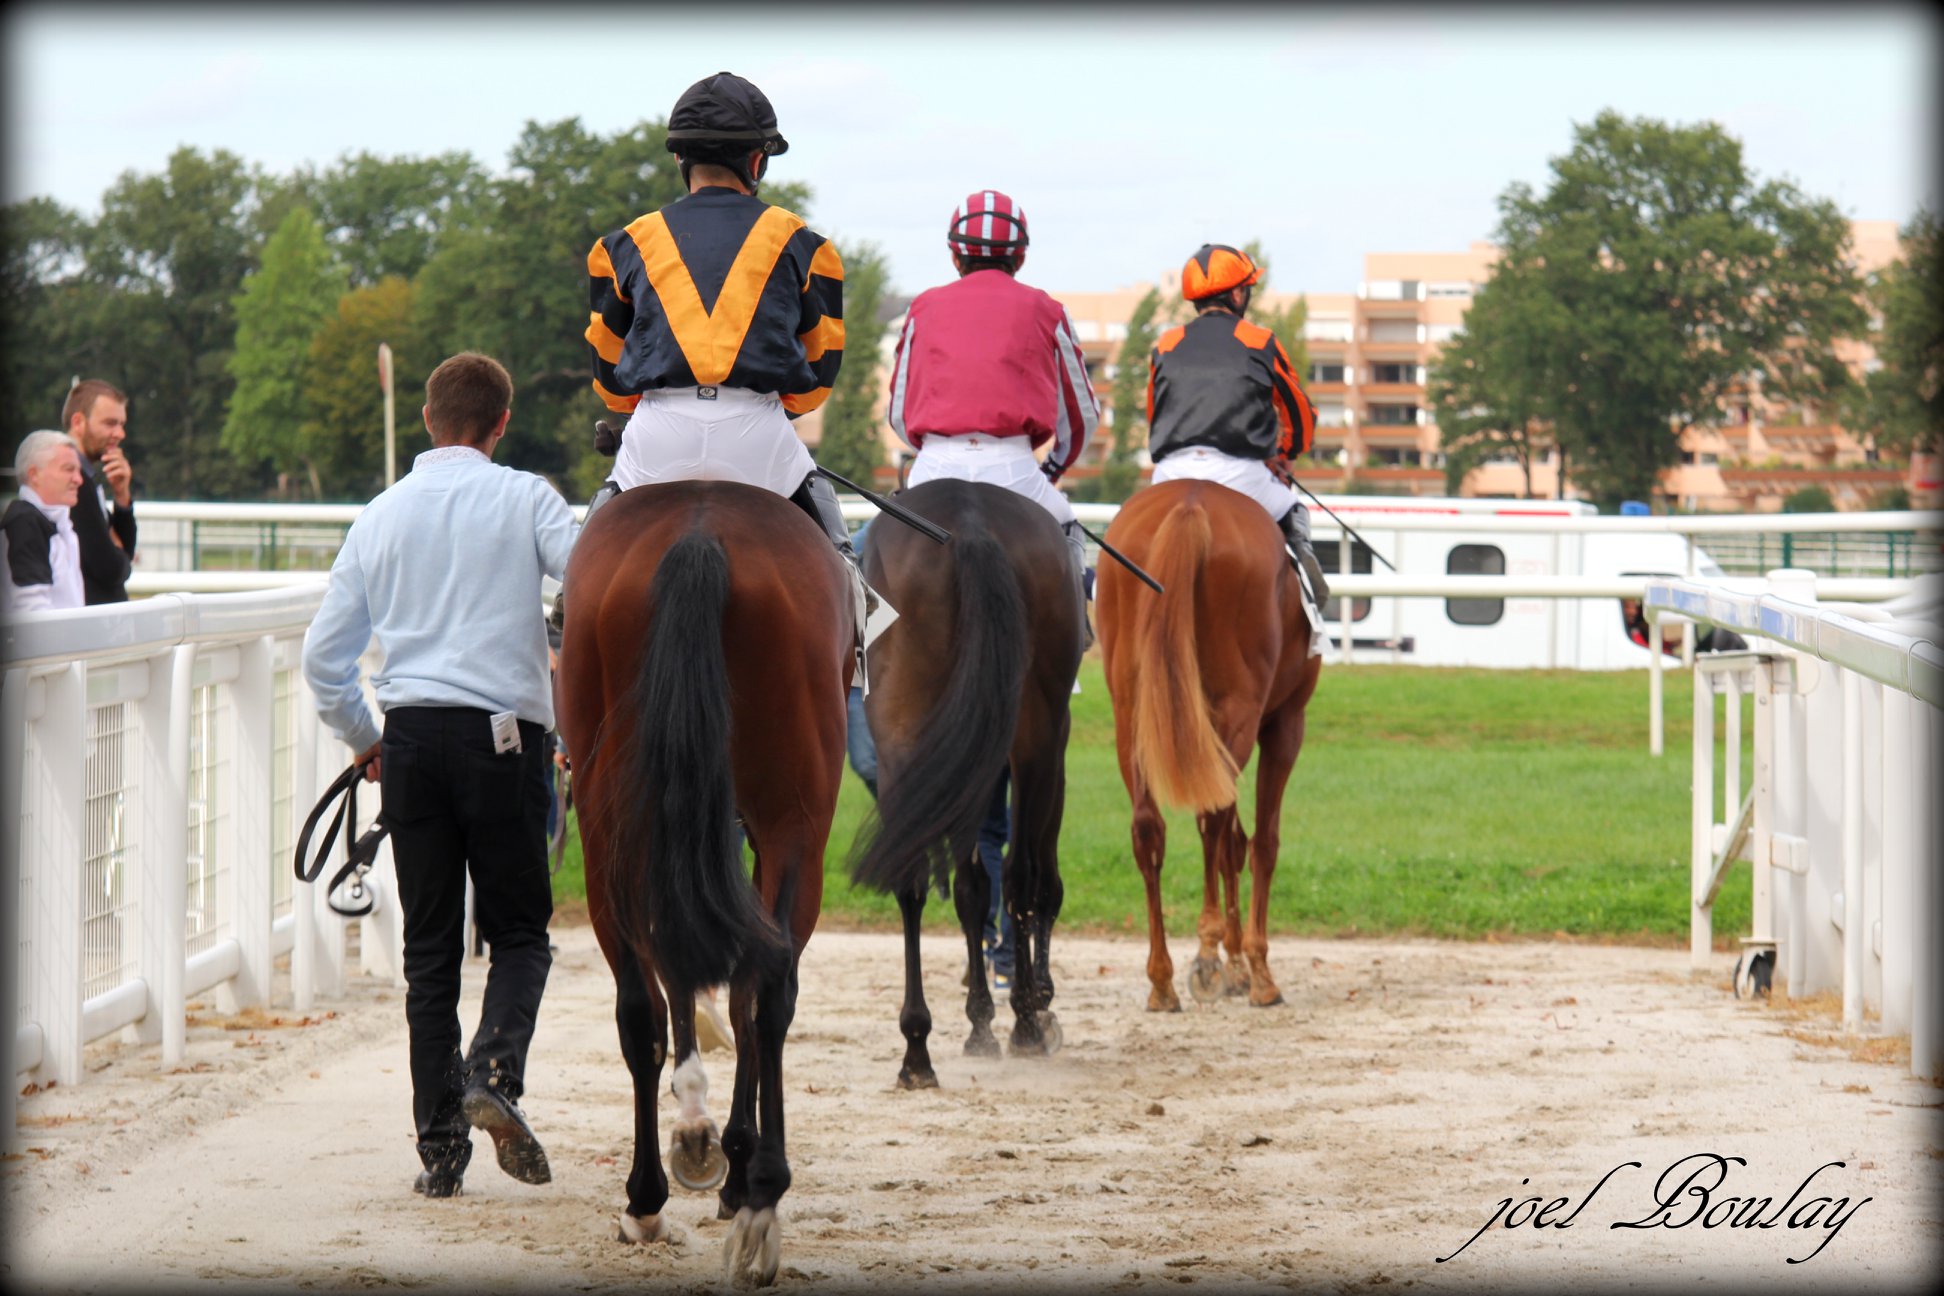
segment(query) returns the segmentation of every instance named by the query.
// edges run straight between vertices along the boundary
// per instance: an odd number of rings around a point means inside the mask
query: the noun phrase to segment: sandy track
[[[964,1058],[960,944],[926,939],[939,1090],[900,1092],[896,937],[825,931],[810,944],[786,1066],[794,1188],[785,1201],[782,1288],[805,1290],[1177,1289],[1526,1288],[1915,1288],[1935,1275],[1943,1230],[1937,1090],[1890,1064],[1801,1038],[1828,1028],[1728,996],[1725,974],[1691,980],[1684,951],[1550,945],[1280,941],[1271,950],[1288,1005],[1256,1011],[1235,1000],[1167,1016],[1145,1013],[1144,942],[1055,936],[1055,972],[1066,1047],[1052,1060]],[[161,1075],[153,1049],[98,1045],[89,1081],[21,1099],[23,1153],[5,1164],[7,1285],[15,1290],[286,1283],[305,1288],[699,1290],[719,1287],[722,1237],[712,1198],[676,1191],[676,1245],[629,1249],[612,1240],[628,1159],[629,1082],[614,1039],[611,982],[586,927],[565,927],[533,1051],[525,1109],[551,1154],[554,1184],[532,1188],[501,1176],[482,1137],[462,1198],[432,1203],[415,1197],[401,992],[361,977],[331,1017],[301,1025],[202,1019],[178,1072]],[[1827,1228],[1609,1228],[1651,1217],[1662,1170],[1703,1152],[1741,1158],[1711,1197],[1772,1196],[1777,1207],[1827,1161],[1792,1208],[1798,1220],[1815,1197],[1848,1198],[1843,1226],[1810,1261]],[[1566,1229],[1493,1228],[1445,1264],[1509,1196],[1581,1199],[1618,1166]],[[726,1120],[728,1055],[710,1053],[711,1113]],[[483,966],[468,963],[469,1018]]]

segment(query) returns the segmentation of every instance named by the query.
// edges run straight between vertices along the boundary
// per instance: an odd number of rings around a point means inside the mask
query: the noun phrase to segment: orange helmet
[[[1226,245],[1204,244],[1184,265],[1181,276],[1183,296],[1192,303],[1241,287],[1255,284],[1260,277],[1261,270],[1246,253]]]

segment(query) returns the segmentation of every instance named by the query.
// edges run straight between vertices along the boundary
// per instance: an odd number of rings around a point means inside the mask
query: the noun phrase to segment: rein
[[[306,819],[295,846],[294,867],[297,880],[312,884],[320,877],[331,848],[348,816],[354,826],[357,818],[357,786],[362,781],[367,762],[356,761],[335,779]],[[377,848],[389,830],[381,818],[354,841],[346,829],[346,859],[326,888],[326,904],[336,913],[345,918],[363,917],[373,912],[374,900],[362,883],[373,864]],[[317,851],[306,868],[306,858],[312,834],[334,800],[340,802]],[[348,877],[353,881],[349,893],[354,903],[348,907],[339,905],[330,897]]]

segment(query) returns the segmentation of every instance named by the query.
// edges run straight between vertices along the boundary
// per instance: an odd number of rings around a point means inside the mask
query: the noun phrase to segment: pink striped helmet
[[[1029,239],[1025,214],[1009,196],[1000,191],[988,189],[971,193],[955,211],[948,232],[948,247],[963,257],[991,257],[1011,262],[1015,267],[1022,262]]]

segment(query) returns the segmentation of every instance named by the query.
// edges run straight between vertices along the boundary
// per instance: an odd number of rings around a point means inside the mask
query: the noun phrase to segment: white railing
[[[1938,1033],[1941,854],[1935,784],[1944,732],[1944,655],[1935,626],[1924,621],[1865,621],[1818,606],[1809,572],[1777,571],[1767,593],[1733,589],[1717,582],[1657,581],[1647,591],[1648,608],[1749,636],[1755,650],[1696,659],[1693,750],[1691,960],[1704,968],[1712,948],[1712,904],[1726,871],[1740,858],[1752,861],[1753,934],[1742,943],[1749,954],[1772,948],[1778,977],[1795,997],[1840,987],[1845,1028],[1859,1033],[1870,1008],[1886,1033],[1910,1035],[1912,1073],[1927,1078],[1944,1073],[1944,1041]],[[1754,698],[1753,786],[1740,795],[1741,694]],[[1715,698],[1726,698],[1724,821],[1715,818]]]
[[[342,990],[345,926],[322,905],[321,888],[294,883],[291,860],[298,825],[349,755],[320,725],[300,671],[301,642],[324,588],[314,583],[269,593],[161,596],[130,603],[15,618],[4,631],[0,734],[5,743],[0,811],[5,862],[0,944],[15,983],[0,1044],[12,1057],[0,1074],[71,1083],[81,1080],[83,1046],[119,1030],[159,1048],[165,1066],[184,1056],[187,1000],[213,991],[220,1012],[268,1004],[277,957],[289,953],[292,1007],[307,1010],[319,994]],[[360,941],[363,967],[399,978],[397,906],[381,904]],[[15,1081],[0,1108],[0,1137],[12,1136]],[[374,872],[385,892],[390,853],[382,850]]]

